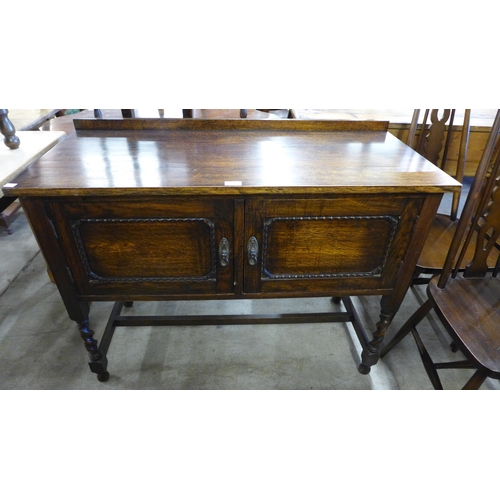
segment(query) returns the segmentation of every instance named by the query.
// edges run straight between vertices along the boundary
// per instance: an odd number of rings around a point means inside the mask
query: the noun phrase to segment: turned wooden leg
[[[380,358],[379,347],[384,337],[385,333],[391,322],[393,315],[394,314],[388,315],[382,313],[380,316],[380,320],[376,325],[377,329],[373,334],[373,338],[363,349],[361,357],[362,361],[358,368],[358,371],[363,374],[368,374],[370,371],[372,366],[376,364]]]
[[[99,347],[96,339],[94,339],[94,332],[89,327],[89,320],[87,319],[77,324],[86,349],[89,356],[89,365],[91,372],[96,373],[99,381],[104,382],[109,379],[109,373],[107,370],[107,359]]]
[[[5,145],[11,149],[15,149],[19,148],[20,144],[20,140],[15,134],[15,128],[14,126],[8,117],[8,109],[0,109],[0,131],[4,136],[4,141]]]
[[[369,374],[371,367],[377,363],[380,357],[380,346],[384,338],[386,332],[391,323],[393,318],[400,306],[400,302],[393,297],[389,296],[382,296],[380,303],[381,307],[380,320],[376,325],[376,330],[372,336],[372,340],[364,346],[361,357],[362,361],[358,368],[358,371],[363,374]]]

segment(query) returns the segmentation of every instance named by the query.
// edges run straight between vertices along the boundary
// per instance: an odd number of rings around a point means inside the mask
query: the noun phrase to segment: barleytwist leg
[[[94,332],[89,327],[89,319],[77,324],[86,349],[89,356],[89,367],[92,372],[97,374],[97,379],[102,382],[109,380],[109,373],[107,370],[107,358],[99,348],[97,340],[93,338]]]
[[[371,366],[375,365],[378,361],[380,357],[380,352],[379,347],[391,322],[393,314],[389,316],[382,314],[380,316],[380,320],[376,325],[377,329],[373,335],[373,339],[365,347],[362,352],[362,361],[358,368],[358,371],[363,374],[367,374],[371,371]]]

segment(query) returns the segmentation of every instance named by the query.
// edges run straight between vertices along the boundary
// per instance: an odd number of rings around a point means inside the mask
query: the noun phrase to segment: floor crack
[[[0,292],[0,298],[8,291],[11,286],[19,277],[31,264],[36,257],[40,254],[40,250],[38,250],[33,256],[32,258],[28,260],[26,264],[24,266],[12,280],[10,281],[2,292]]]

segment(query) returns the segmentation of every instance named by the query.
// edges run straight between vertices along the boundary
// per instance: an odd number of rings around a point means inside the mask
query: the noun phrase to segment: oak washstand
[[[20,199],[71,319],[77,323],[89,356],[89,366],[101,382],[109,378],[106,355],[115,326],[128,325],[221,324],[352,321],[363,347],[360,373],[368,373],[379,357],[379,346],[406,293],[432,219],[444,192],[458,190],[458,183],[387,132],[387,122],[202,120],[190,119],[136,119],[98,120],[75,120],[76,132],[13,180],[5,192]],[[330,296],[345,304],[345,312],[310,314],[181,317],[120,315],[121,308],[137,301],[307,297]],[[381,310],[375,333],[368,335],[360,325],[350,295],[381,295]],[[116,301],[101,342],[97,342],[89,325],[90,304],[94,301]]]

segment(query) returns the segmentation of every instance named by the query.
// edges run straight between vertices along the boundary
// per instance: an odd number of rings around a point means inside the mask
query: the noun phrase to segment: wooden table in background
[[[9,109],[9,117],[11,120],[17,131],[31,131],[37,130],[48,121],[55,117],[61,110],[59,109]]]
[[[363,347],[360,371],[366,374],[379,358],[379,345],[410,284],[412,275],[431,222],[444,192],[458,190],[459,184],[390,134],[384,122],[302,121],[298,120],[91,119],[75,121],[77,131],[15,179],[16,186],[8,189],[9,196],[19,196],[71,319],[77,323],[89,356],[90,368],[102,382],[109,378],[106,355],[115,326],[125,325],[221,324],[352,321]],[[222,317],[137,317],[119,314],[123,305],[131,305],[132,301],[171,300],[296,298],[327,296],[343,299],[346,310],[317,315],[305,314]],[[362,328],[349,297],[357,295],[381,295],[381,313],[375,332],[370,335]],[[118,301],[99,345],[89,325],[90,304],[94,301]]]
[[[20,141],[20,147],[14,150],[9,149],[0,144],[0,230],[4,229],[10,234],[12,234],[11,222],[20,207],[19,202],[13,197],[5,196],[3,192],[2,187],[7,184],[15,177],[49,150],[65,138],[66,133],[59,131],[47,131],[43,132],[29,131],[15,132]]]

